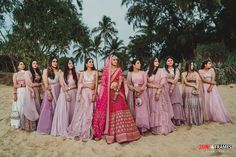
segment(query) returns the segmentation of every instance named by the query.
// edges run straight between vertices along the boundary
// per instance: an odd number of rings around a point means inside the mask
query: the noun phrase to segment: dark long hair
[[[70,70],[68,66],[69,61],[71,61],[74,66],[74,62],[73,59],[67,59],[64,66],[64,80],[67,85],[68,83],[68,75]],[[73,79],[75,82],[75,83],[77,87],[78,80],[75,68],[75,66],[71,69],[72,73]]]
[[[58,60],[56,56],[52,56],[49,58],[47,72],[48,70],[48,77],[52,79],[56,78],[55,77],[55,74],[52,67],[52,63],[53,59],[56,59],[58,63]],[[58,65],[57,64],[57,69],[59,69]]]
[[[133,70],[133,65],[136,64],[137,60],[138,61],[142,62],[138,59],[134,59],[133,61],[132,59],[131,65],[129,69],[130,72],[134,71]]]
[[[29,69],[32,75],[32,79],[33,77],[32,82],[36,81],[35,80],[36,74],[35,71],[36,71],[37,73],[40,77],[39,83],[40,81],[41,83],[42,77],[39,67],[37,67],[34,72],[33,66],[32,68],[32,63],[37,60],[33,60],[30,62]]]
[[[155,75],[158,70],[159,66],[155,69],[153,68],[155,68],[154,63],[155,59],[158,59],[159,62],[160,60],[156,57],[154,57],[151,61],[150,66],[149,64],[148,77],[149,77],[153,75]]]
[[[193,71],[192,72],[196,71],[194,63],[191,59],[190,61],[186,62],[185,71],[187,72],[186,77],[188,76],[189,71]],[[193,70],[191,70],[191,63],[193,63]]]
[[[86,65],[90,59],[91,60],[93,61],[93,65],[92,70],[96,70],[95,65],[94,67],[94,62],[92,58],[88,58],[85,60],[84,67],[84,71],[88,70],[87,69]]]
[[[176,69],[177,67],[175,65],[175,60],[172,56],[168,56],[165,61],[165,68],[168,73],[170,73],[168,69],[168,65],[166,63],[168,59],[172,59],[173,61],[174,75],[176,73]]]
[[[210,59],[206,59],[208,60],[203,61],[201,67],[201,69],[204,69],[206,64],[209,64],[207,63],[212,61]]]

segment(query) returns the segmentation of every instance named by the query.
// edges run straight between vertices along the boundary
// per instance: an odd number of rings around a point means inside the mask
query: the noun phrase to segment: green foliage
[[[226,51],[227,52],[228,51],[225,45],[223,44],[225,43],[211,43],[209,44],[198,44],[196,48],[196,56],[201,56],[203,60],[204,59],[206,60],[208,58],[212,59],[215,62],[223,62],[225,59],[227,55]]]
[[[236,81],[236,50],[233,51],[229,53],[228,54],[226,59],[222,64],[218,65],[218,68],[216,68],[216,72],[217,76],[216,79],[219,84],[224,84],[235,83]]]

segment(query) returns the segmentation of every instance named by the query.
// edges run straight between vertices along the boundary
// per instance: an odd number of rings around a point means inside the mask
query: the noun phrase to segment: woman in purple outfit
[[[232,122],[232,121],[223,101],[218,90],[216,86],[215,77],[215,72],[213,68],[212,67],[211,68],[212,64],[211,60],[207,60],[202,63],[201,71],[200,69],[199,71],[203,84],[204,93],[205,99],[205,114],[207,115],[208,119],[205,120],[212,121],[221,123],[225,123]]]
[[[140,60],[136,59],[132,61],[132,64],[130,68],[130,72],[128,73],[127,80],[127,84],[129,89],[128,96],[128,103],[130,107],[131,112],[134,116],[135,121],[136,125],[141,133],[143,133],[147,132],[150,128],[149,120],[150,116],[149,102],[147,93],[146,89],[147,83],[147,76],[145,72],[140,70],[141,68],[141,64]]]
[[[183,91],[183,99],[186,121],[186,122],[189,126],[194,125],[199,125],[203,124],[204,120],[203,119],[203,108],[202,99],[204,98],[201,91],[200,93],[200,89],[201,87],[200,84],[200,80],[201,82],[199,75],[195,70],[195,67],[193,62],[192,61],[188,61],[186,64],[185,72],[182,73],[182,80],[184,84]]]
[[[75,68],[74,63],[72,59],[68,59],[65,63],[64,68],[64,72],[61,73],[60,78],[60,83],[61,87],[60,94],[58,98],[55,110],[52,124],[51,135],[58,136],[67,137],[67,129],[69,125],[71,122],[73,116],[76,103],[76,97],[77,89],[78,77]]]
[[[80,75],[76,104],[76,105],[73,118],[71,123],[67,130],[68,130],[68,136],[77,140],[88,141],[86,140],[92,139],[93,135],[92,130],[92,122],[93,112],[95,104],[97,90],[98,82],[98,73],[94,66],[93,60],[92,58],[88,58],[85,62],[84,71]]]
[[[150,107],[150,126],[152,134],[161,134],[166,135],[175,130],[175,126],[172,122],[171,119],[173,118],[174,114],[173,115],[173,110],[169,95],[167,79],[167,76],[163,69],[159,68],[159,62],[158,58],[153,58],[150,64],[150,66],[148,72],[148,82],[147,84],[148,88],[148,92]]]
[[[185,116],[183,106],[183,102],[182,98],[178,84],[179,76],[180,78],[180,73],[179,69],[175,66],[175,63],[174,58],[169,56],[169,57],[166,58],[165,66],[165,70],[167,74],[167,80],[169,84],[169,93],[171,101],[173,107],[174,117],[172,120],[174,124],[178,126],[185,122]]]
[[[42,83],[42,76],[40,71],[38,65],[37,61],[33,60],[30,64],[29,71],[26,72],[25,75],[26,89],[25,104],[23,108],[22,128],[23,130],[30,131],[35,131],[37,128],[37,121],[39,117],[40,107],[41,101],[40,94]]]
[[[54,113],[56,105],[56,102],[58,98],[60,90],[59,79],[61,70],[60,72],[58,65],[58,61],[56,57],[50,57],[49,59],[48,68],[43,70],[43,80],[45,91],[43,101],[41,107],[40,115],[38,124],[37,128],[37,132],[43,134],[50,134],[51,130]]]

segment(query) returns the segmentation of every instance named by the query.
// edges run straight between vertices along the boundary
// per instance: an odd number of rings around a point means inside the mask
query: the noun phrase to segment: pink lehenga
[[[33,83],[32,76],[32,75],[30,71],[27,71],[25,76],[26,84],[26,89],[25,104],[23,108],[22,128],[23,130],[30,131],[34,131],[37,129],[36,125],[39,118],[40,105],[41,101],[40,94],[41,85],[36,85],[39,83],[41,83],[41,79],[39,75],[36,73],[34,82]],[[33,93],[34,97],[32,95]]]
[[[127,80],[127,84],[129,89],[128,96],[128,103],[131,111],[133,111],[133,113],[136,125],[139,128],[140,132],[144,133],[150,129],[150,115],[149,102],[147,93],[146,89],[147,81],[147,75],[144,71],[140,71],[135,73],[133,72],[128,73]],[[143,92],[139,95],[138,96],[136,95],[134,89],[136,85],[137,88],[137,86],[141,87],[142,91]]]
[[[68,133],[68,137],[71,138],[79,137],[80,140],[85,141],[86,141],[93,138],[92,129],[92,124],[93,112],[95,103],[92,100],[93,95],[96,91],[89,88],[83,88],[81,87],[85,84],[96,84],[96,71],[93,71],[90,76],[85,72],[80,73],[80,78],[79,82],[75,109],[73,118],[71,123],[67,129]]]
[[[172,122],[171,119],[172,119],[174,115],[172,106],[171,101],[169,95],[167,79],[167,76],[163,69],[158,69],[158,70],[155,75],[148,77],[148,83],[152,85],[158,85],[162,88],[153,88],[149,87],[148,89],[148,93],[150,104],[150,126],[152,134],[161,134],[166,135],[171,132],[175,131],[175,126]],[[156,99],[156,93],[160,93],[158,99]]]
[[[207,91],[210,85],[211,84],[203,83],[203,87],[205,99],[205,113],[207,117],[207,119],[205,120],[212,121],[221,123],[225,123],[232,122],[231,118],[226,108],[222,98],[218,90],[216,85],[214,85],[211,92],[209,94]],[[209,81],[211,81],[212,76],[214,72],[214,68],[210,69],[206,72],[203,70],[199,70],[199,73],[201,77]]]
[[[182,125],[180,124],[185,123],[185,115],[183,107],[183,102],[182,95],[181,95],[179,87],[178,82],[175,84],[173,84],[169,83],[169,92],[172,88],[172,93],[170,93],[170,97],[173,108],[174,114],[174,118],[172,119],[175,125]],[[177,68],[175,73],[174,74],[174,69],[172,70],[170,70],[169,74],[165,69],[165,71],[167,74],[167,78],[169,79],[176,80],[178,81],[180,74],[180,72]]]
[[[117,68],[117,70],[112,73],[110,67],[111,63],[110,56],[107,60],[106,68],[105,66],[102,76],[100,91],[98,101],[97,99],[96,106],[94,112],[93,121],[94,137],[100,139],[101,139],[102,135],[105,135],[106,141],[107,143],[111,143],[116,142],[121,143],[133,141],[140,139],[140,134],[136,126],[128,106],[126,102],[124,85],[123,80],[123,76],[121,68]],[[114,84],[120,84],[120,91],[114,91],[110,86]],[[115,99],[115,95],[116,96],[115,92],[120,92]]]

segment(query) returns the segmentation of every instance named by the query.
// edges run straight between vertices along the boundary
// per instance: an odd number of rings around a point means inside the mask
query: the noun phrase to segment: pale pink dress
[[[75,88],[68,91],[68,95],[70,96],[71,100],[72,101],[67,101],[66,98],[65,94],[62,88],[61,88],[59,97],[58,98],[52,124],[51,135],[56,136],[68,137],[67,136],[67,128],[69,125],[72,119],[74,113],[74,109],[76,104],[76,97],[77,89]],[[65,83],[64,78],[61,78],[61,84],[64,86],[73,87],[77,84],[76,83],[73,78],[73,75],[69,75],[68,78],[68,84]]]
[[[169,95],[168,89],[167,76],[165,72],[161,69],[159,68],[155,75],[148,77],[148,84],[159,85],[163,87],[161,89],[153,88],[148,87],[148,93],[150,105],[150,122],[151,132],[154,134],[162,134],[166,135],[171,132],[175,130],[175,126],[172,122],[171,119],[172,119],[174,115],[172,106]],[[155,96],[157,92],[159,92],[160,90],[160,95],[158,100],[156,100]]]
[[[205,114],[207,115],[208,119],[208,120],[216,122],[223,123],[231,122],[231,118],[226,108],[222,98],[216,86],[217,85],[214,85],[211,92],[210,93],[206,92],[210,85],[206,83],[203,83],[203,86],[205,98]],[[214,69],[212,68],[207,71],[201,70],[199,70],[199,75],[200,73],[201,77],[209,81],[211,81],[212,76],[214,72]]]
[[[96,77],[96,71],[93,71],[92,74],[89,74],[85,72],[81,72],[79,82],[78,89],[76,103],[74,114],[72,121],[67,130],[68,132],[68,137],[71,138],[79,137],[79,139],[84,140],[88,140],[92,138],[93,137],[92,130],[92,125],[93,111],[95,103],[93,101],[92,103],[92,98],[93,94],[97,94],[95,92],[95,90],[91,90],[90,88],[82,88],[83,85],[86,84],[94,83],[95,85]]]
[[[180,125],[180,124],[185,122],[185,116],[183,106],[183,101],[178,84],[178,82],[174,85],[174,87],[171,95],[170,96],[171,102],[173,107],[174,115],[173,121],[175,125]],[[179,80],[180,74],[180,72],[177,68],[175,73],[174,74],[174,69],[170,70],[169,69],[169,73],[165,70],[166,74],[167,72],[167,77],[168,79]],[[168,90],[170,91],[172,84],[169,83],[169,88]]]
[[[141,132],[145,132],[150,129],[150,113],[149,102],[147,93],[146,89],[147,81],[147,76],[145,72],[144,71],[141,71],[137,72],[132,72],[128,73],[127,79],[127,83],[129,90],[128,95],[128,99],[127,97],[128,102],[131,112],[134,116],[135,121],[136,125],[140,131]],[[134,87],[136,86],[140,86],[143,91],[141,95],[139,96],[135,96]],[[141,104],[138,104],[138,100],[139,102],[141,98]]]

